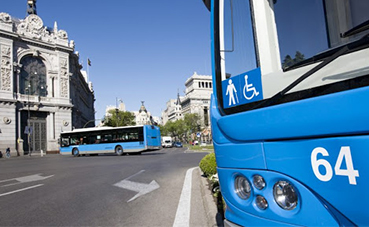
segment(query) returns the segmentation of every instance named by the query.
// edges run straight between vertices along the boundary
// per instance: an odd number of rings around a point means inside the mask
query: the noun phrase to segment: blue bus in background
[[[134,153],[139,154],[142,152],[147,151],[156,150],[161,148],[161,139],[159,127],[152,125],[146,125],[142,126],[111,127],[109,127],[76,129],[72,131],[62,132],[60,136],[60,153],[64,155],[70,155],[77,156],[85,154],[99,154],[114,153],[120,156],[126,153]]]
[[[211,101],[211,124],[221,192],[226,204],[225,226],[369,226],[369,212],[367,206],[369,202],[369,104],[369,1],[345,0],[203,0],[211,15],[211,34],[213,90]]]

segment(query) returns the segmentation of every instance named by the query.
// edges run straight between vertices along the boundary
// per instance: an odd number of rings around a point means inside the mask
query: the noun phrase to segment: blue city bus
[[[114,153],[120,156],[120,155],[132,153],[140,154],[142,152],[156,150],[161,148],[161,139],[159,127],[151,125],[139,126],[113,127],[105,127],[91,128],[77,129],[70,131],[62,132],[60,136],[60,153],[64,155],[70,155],[77,156],[87,154],[99,154]]]
[[[211,99],[211,125],[221,192],[226,204],[224,223],[228,226],[369,226],[368,194],[369,188],[369,88],[369,1],[345,0],[203,0],[211,15],[211,41],[213,76],[213,93]]]

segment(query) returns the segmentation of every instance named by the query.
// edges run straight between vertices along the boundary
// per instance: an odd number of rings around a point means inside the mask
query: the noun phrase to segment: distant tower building
[[[175,121],[183,118],[181,102],[181,98],[178,91],[177,95],[177,99],[171,99],[167,102],[167,106],[165,110],[162,113],[162,117],[163,125],[164,125],[169,121]],[[183,100],[183,97],[182,98]]]
[[[195,72],[185,83],[186,89],[186,93],[185,97],[182,102],[182,114],[193,113],[197,113],[201,117],[202,121],[201,128],[209,128],[210,124],[210,100],[213,89],[212,88],[212,77],[209,75],[199,75]]]
[[[151,113],[147,111],[146,107],[144,105],[144,101],[141,101],[142,104],[139,111],[133,111],[133,112],[135,116],[136,125],[150,125],[151,123],[150,119],[151,115]]]

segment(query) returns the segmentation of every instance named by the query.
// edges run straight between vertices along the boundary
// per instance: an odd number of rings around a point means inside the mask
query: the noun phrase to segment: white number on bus
[[[354,169],[351,153],[350,147],[346,146],[342,146],[340,151],[334,169],[336,175],[343,176],[347,176],[351,185],[356,185],[356,177],[359,177],[359,171]],[[317,147],[312,151],[311,156],[311,163],[313,171],[316,177],[320,180],[325,182],[331,180],[333,176],[333,170],[331,164],[327,160],[323,159],[317,159],[317,155],[320,154],[324,156],[324,157],[329,156],[328,152],[325,148],[321,147]],[[320,166],[324,167],[325,173],[322,174],[319,170]],[[345,159],[346,169],[341,168],[343,160]]]

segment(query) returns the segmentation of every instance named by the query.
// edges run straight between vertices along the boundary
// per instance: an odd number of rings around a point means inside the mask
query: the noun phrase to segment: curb
[[[214,200],[212,193],[209,189],[207,178],[202,175],[201,176],[201,171],[199,168],[199,171],[201,182],[200,181],[201,192],[203,199],[203,204],[207,216],[208,226],[223,226],[223,220],[218,220],[219,218],[217,206]]]

